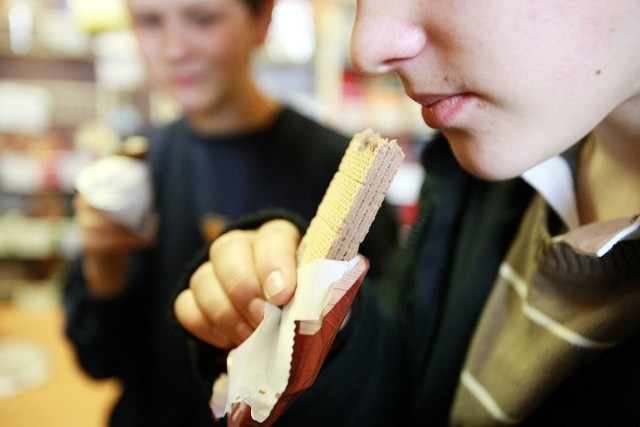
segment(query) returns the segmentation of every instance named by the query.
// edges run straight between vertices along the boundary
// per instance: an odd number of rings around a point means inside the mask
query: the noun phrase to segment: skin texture
[[[193,127],[203,134],[247,132],[268,125],[278,111],[279,105],[259,90],[251,75],[251,54],[264,42],[271,19],[273,4],[271,0],[261,2],[238,0],[130,0],[128,4],[133,28],[151,82],[156,88],[167,91],[181,107]],[[83,270],[89,291],[96,297],[112,297],[124,291],[129,258],[132,251],[148,247],[154,244],[154,240],[124,228],[99,211],[92,208],[78,195],[74,201],[75,219],[82,235]]]
[[[400,7],[392,0],[359,0],[351,43],[351,59],[356,69],[366,74],[397,73],[408,96],[422,104],[424,121],[437,126],[448,139],[460,164],[481,178],[496,180],[515,177],[537,164],[567,149],[588,134],[592,136],[580,160],[576,190],[581,223],[638,214],[640,210],[640,38],[640,3],[635,0],[543,0],[534,2],[502,0],[406,0]],[[230,348],[243,338],[237,331],[255,324],[255,314],[243,298],[234,300],[234,295],[263,293],[264,298],[279,304],[287,301],[295,286],[295,272],[292,265],[299,236],[293,232],[282,232],[282,224],[267,223],[258,231],[237,232],[211,246],[211,260],[192,279],[192,289],[184,292],[176,301],[175,313],[185,327],[201,338],[219,347]],[[283,279],[281,293],[265,292],[269,272],[278,271]],[[219,260],[221,244],[229,250],[223,257],[234,257],[234,263],[223,265]],[[213,306],[206,302],[213,299],[230,301],[227,305]],[[265,251],[264,247],[284,247],[290,251]]]

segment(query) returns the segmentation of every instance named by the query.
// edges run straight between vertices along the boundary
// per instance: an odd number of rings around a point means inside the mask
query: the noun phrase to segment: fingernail
[[[270,300],[280,293],[284,288],[285,283],[284,276],[280,270],[275,270],[267,276],[265,287],[265,292],[268,299]]]
[[[256,299],[251,300],[248,307],[253,321],[255,326],[259,325],[262,320],[264,316],[264,300],[258,298],[254,298]]]

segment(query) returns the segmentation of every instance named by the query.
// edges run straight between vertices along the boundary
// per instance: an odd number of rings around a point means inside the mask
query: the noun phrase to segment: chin
[[[522,169],[520,164],[507,156],[503,156],[504,151],[493,154],[491,151],[483,150],[473,146],[468,142],[461,144],[456,144],[455,142],[451,144],[454,155],[459,163],[466,171],[479,178],[490,181],[497,181],[510,179],[520,175],[527,169]]]
[[[518,177],[523,172],[519,171],[504,170],[502,167],[494,165],[489,165],[472,163],[460,162],[463,168],[470,173],[478,178],[489,181],[500,181]]]
[[[200,111],[205,109],[208,105],[208,100],[202,98],[202,93],[196,93],[184,91],[180,92],[176,91],[171,92],[172,97],[185,113],[196,113]]]

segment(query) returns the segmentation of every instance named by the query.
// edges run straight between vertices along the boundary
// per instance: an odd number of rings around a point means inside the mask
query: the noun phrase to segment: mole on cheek
[[[594,74],[599,75],[603,72],[601,71],[603,70],[599,69],[595,71],[597,72]]]

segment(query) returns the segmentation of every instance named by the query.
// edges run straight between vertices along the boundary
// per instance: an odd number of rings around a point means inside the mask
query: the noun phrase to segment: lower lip
[[[430,127],[434,129],[442,129],[450,126],[455,117],[460,113],[471,98],[469,95],[456,95],[454,96],[448,97],[429,105],[424,105],[422,108],[422,116],[425,123]]]
[[[193,75],[188,75],[190,76],[186,76],[174,77],[170,79],[170,83],[175,86],[187,86],[195,84],[198,81],[197,76]]]

